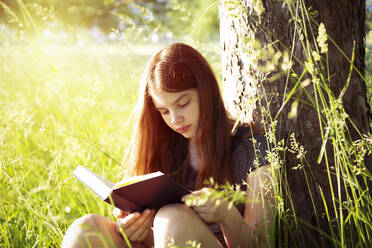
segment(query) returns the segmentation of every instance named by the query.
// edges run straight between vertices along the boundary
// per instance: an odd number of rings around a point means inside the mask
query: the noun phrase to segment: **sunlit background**
[[[116,181],[125,174],[122,158],[130,137],[132,123],[129,118],[136,99],[139,79],[147,61],[158,49],[171,42],[182,41],[197,47],[208,59],[219,76],[219,41],[217,2],[212,0],[202,1],[159,1],[65,0],[9,0],[0,2],[0,180],[1,184],[0,211],[0,247],[58,247],[65,231],[75,218],[88,213],[99,213],[110,217],[113,209],[99,199],[70,174],[77,165],[81,164],[112,181]]]
[[[0,5],[0,189],[0,247],[49,247],[59,246],[64,232],[74,219],[88,213],[97,213],[112,217],[112,208],[101,201],[72,176],[71,172],[79,163],[114,182],[125,174],[122,158],[130,137],[132,125],[129,117],[136,99],[139,79],[146,63],[152,54],[165,45],[177,41],[183,41],[197,48],[208,59],[220,82],[219,21],[216,0],[174,0],[170,1],[160,0],[146,1],[113,0],[1,0]],[[371,1],[367,1],[368,8],[366,24],[366,75],[372,74],[372,14]],[[369,90],[368,98],[371,105],[372,98]],[[368,88],[372,84],[369,79]]]

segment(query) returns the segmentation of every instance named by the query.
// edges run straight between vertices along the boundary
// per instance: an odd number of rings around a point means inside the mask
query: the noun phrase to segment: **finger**
[[[207,205],[211,200],[212,189],[208,188],[203,188],[203,189],[196,191],[195,191],[190,194],[184,196],[181,200],[183,200],[187,206],[196,206]]]
[[[131,240],[138,240],[138,237],[147,229],[151,227],[152,222],[155,211],[149,210],[151,209],[146,209],[142,214],[140,218],[129,228],[132,230],[128,230],[131,234]]]
[[[128,214],[126,213],[120,209],[118,208],[114,208],[113,213],[113,214],[116,219],[123,218]]]
[[[193,196],[199,196],[205,194],[205,188],[195,191],[191,192],[192,193],[188,195]]]
[[[142,241],[146,239],[147,236],[151,230],[151,226],[152,227],[155,214],[155,210],[154,213],[154,215],[153,216],[149,218],[149,222],[147,223],[147,227],[138,238],[138,241]]]
[[[116,208],[113,209],[113,214],[115,218],[119,218],[119,217],[121,213],[120,214],[120,209]]]
[[[152,225],[155,213],[155,211],[152,211],[146,218],[142,224],[136,231],[132,236],[133,240],[140,241],[142,241],[141,237],[145,234],[142,233],[147,233],[150,229]]]
[[[130,214],[126,216],[125,217],[118,220],[118,225],[116,226],[119,226],[124,229],[126,229],[132,225],[135,221],[135,220],[139,218],[141,214],[137,212]]]
[[[214,206],[209,203],[210,202],[208,198],[202,197],[197,197],[195,198],[187,199],[185,203],[186,205],[190,207],[201,206],[209,206],[213,207],[211,206]]]
[[[188,195],[184,195],[181,199],[182,202],[186,202],[186,199],[187,201],[190,197],[191,196],[194,194],[186,194]]]
[[[191,192],[190,194],[187,194],[182,197],[181,200],[182,201],[184,202],[185,200],[196,196],[200,196],[201,195],[206,193],[204,192],[207,192],[209,188],[203,188],[203,189]]]
[[[203,192],[210,192],[211,190],[211,188],[207,187],[202,188],[200,191]]]
[[[142,233],[138,238],[137,240],[141,242],[145,240],[150,230],[150,228],[147,229],[143,232]]]
[[[137,237],[136,233],[137,231],[141,231],[140,229],[143,224],[148,217],[152,214],[152,211],[150,209],[146,209],[142,214],[140,214],[139,218],[138,218],[127,228],[126,233],[127,235],[131,237],[131,239],[132,241],[135,235]]]
[[[202,188],[201,190],[197,191],[195,191],[195,194],[200,195],[207,195],[207,196],[211,195],[212,191],[212,189],[210,188]]]

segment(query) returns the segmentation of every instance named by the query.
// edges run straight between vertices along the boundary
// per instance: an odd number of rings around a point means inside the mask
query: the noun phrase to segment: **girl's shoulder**
[[[265,135],[259,130],[253,126],[239,126],[233,134],[232,137],[232,143],[237,142],[243,139],[248,140],[260,138],[260,139],[265,137]]]
[[[237,129],[231,140],[231,154],[232,158],[240,160],[244,158],[250,160],[256,156],[254,155],[261,154],[260,164],[266,163],[262,157],[265,157],[268,146],[267,142],[266,137],[263,133],[251,126],[241,126],[237,128]]]

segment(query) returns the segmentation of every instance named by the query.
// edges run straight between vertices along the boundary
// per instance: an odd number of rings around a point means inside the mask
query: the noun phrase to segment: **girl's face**
[[[183,135],[185,138],[192,139],[195,135],[197,131],[199,118],[199,100],[198,93],[196,88],[192,88],[187,90],[176,92],[156,91],[151,94],[153,102],[156,108],[160,113],[163,119],[168,126],[173,130]]]

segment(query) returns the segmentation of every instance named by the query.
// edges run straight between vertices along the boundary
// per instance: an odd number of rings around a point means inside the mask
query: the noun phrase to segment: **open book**
[[[101,198],[105,201],[126,212],[142,211],[148,208],[157,210],[163,206],[172,203],[180,203],[183,196],[191,192],[176,182],[171,178],[160,171],[140,176],[132,177],[124,179],[114,184],[80,165],[74,170],[73,174]]]

